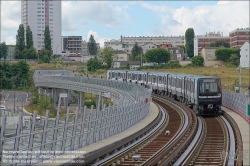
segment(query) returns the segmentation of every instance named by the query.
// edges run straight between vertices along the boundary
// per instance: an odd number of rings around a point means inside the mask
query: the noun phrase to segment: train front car
[[[201,115],[221,115],[222,113],[221,107],[222,103],[222,97],[221,82],[219,77],[206,77],[204,78],[199,78],[197,82],[197,104],[198,108],[196,107],[196,111],[198,110],[198,114]]]

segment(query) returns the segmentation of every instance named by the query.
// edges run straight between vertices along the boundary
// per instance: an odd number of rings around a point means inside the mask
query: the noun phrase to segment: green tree
[[[194,55],[194,39],[195,35],[194,30],[193,28],[188,28],[185,33],[185,37],[186,45],[185,44],[186,52],[188,57],[193,57]]]
[[[131,54],[130,60],[132,60],[132,61],[136,59],[136,56],[143,54],[143,51],[141,47],[137,45],[139,44],[135,43],[132,49]]]
[[[208,45],[211,47],[215,47],[215,42],[212,42]]]
[[[25,46],[25,36],[24,27],[22,23],[21,25],[20,23],[19,28],[17,32],[16,39],[16,44],[14,56],[16,59],[20,59],[24,58],[22,56],[22,51],[24,50]]]
[[[44,47],[45,49],[50,51],[51,52],[52,49],[51,42],[51,38],[50,33],[49,26],[45,26],[44,37]],[[50,58],[51,53],[49,55]]]
[[[88,50],[90,55],[97,55],[97,47],[96,42],[93,35],[90,35],[89,41],[87,45],[88,46]]]
[[[22,53],[24,57],[24,59],[37,59],[37,54],[36,49],[32,46],[29,48],[25,48]]]
[[[166,62],[170,61],[170,52],[168,50],[161,48],[153,48],[155,49],[148,50],[145,54],[145,58],[147,62],[165,63],[168,63]]]
[[[198,55],[193,57],[192,56],[191,63],[193,66],[198,66],[203,67],[204,65],[204,58],[202,56]]]
[[[231,63],[232,64],[236,66],[239,66],[240,62],[240,60],[237,54],[233,53],[233,55],[232,53],[229,60]]]
[[[4,42],[0,44],[0,60],[2,58],[6,59],[8,51],[8,48],[5,42]]]
[[[33,35],[29,25],[28,25],[26,29],[26,48],[28,48],[28,49],[32,47],[33,45]]]
[[[216,41],[215,43],[215,47],[221,47],[230,48],[230,47],[229,43],[219,40],[220,41]]]
[[[238,48],[221,48],[223,47],[219,48],[215,50],[215,54],[216,60],[220,60],[226,62],[230,61],[230,58],[231,54],[235,54],[239,57],[237,58],[240,58],[240,49]]]
[[[101,55],[103,62],[105,62],[107,66],[107,69],[110,69],[112,65],[114,53],[114,50],[110,47],[106,47],[106,49],[105,47],[101,53]]]
[[[90,71],[94,72],[100,68],[101,67],[101,63],[96,56],[94,58],[90,58],[87,62],[87,67],[88,71]]]
[[[49,63],[50,61],[50,59],[51,51],[47,50],[43,48],[38,54],[38,62],[41,63]]]

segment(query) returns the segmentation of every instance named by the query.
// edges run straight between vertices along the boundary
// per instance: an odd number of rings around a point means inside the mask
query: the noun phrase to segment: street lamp
[[[241,94],[242,89],[241,86],[241,74],[242,74],[241,70],[241,66],[240,64],[238,68],[235,69],[238,71],[239,71],[239,93]]]
[[[13,86],[14,90],[14,115],[16,113],[15,110],[15,82]]]

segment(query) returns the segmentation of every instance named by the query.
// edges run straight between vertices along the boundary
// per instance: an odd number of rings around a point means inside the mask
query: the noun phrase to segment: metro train
[[[128,82],[141,85],[152,89],[152,93],[158,94],[172,98],[181,102],[192,108],[196,115],[222,115],[223,111],[221,110],[222,100],[222,96],[221,81],[219,77],[215,76],[207,76],[191,75],[171,73],[154,72],[140,71],[116,70],[107,70],[107,79]]]

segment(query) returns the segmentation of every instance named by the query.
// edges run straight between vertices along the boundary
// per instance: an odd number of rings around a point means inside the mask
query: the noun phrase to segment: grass
[[[32,113],[37,112],[40,116],[44,116],[45,118],[46,112],[45,108],[44,110],[41,110],[36,107],[38,106],[33,105],[31,103],[29,104],[25,106],[24,105],[24,109],[30,113],[34,114]],[[57,113],[58,112],[54,109],[51,110],[52,109],[49,109],[50,111],[49,118],[55,118]],[[66,117],[66,113],[67,113],[66,109],[62,108],[60,110],[60,117]],[[71,111],[70,109],[70,113],[74,113]]]

